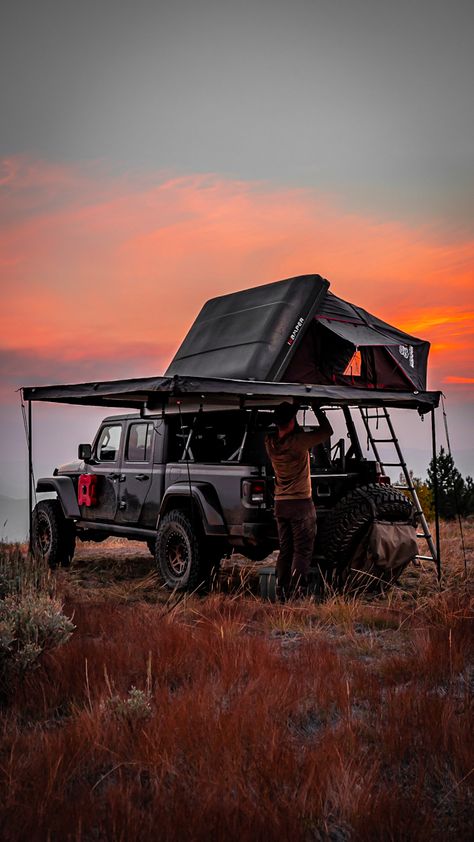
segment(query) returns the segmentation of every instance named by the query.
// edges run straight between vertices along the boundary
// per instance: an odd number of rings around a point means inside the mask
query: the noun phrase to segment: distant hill
[[[10,542],[23,541],[27,538],[28,530],[28,501],[25,499],[14,499],[4,495],[0,495],[0,534],[1,540]]]

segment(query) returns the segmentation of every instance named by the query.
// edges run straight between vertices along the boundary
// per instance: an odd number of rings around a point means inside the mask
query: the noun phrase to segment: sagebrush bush
[[[2,545],[0,549],[0,692],[4,695],[13,676],[22,674],[36,666],[41,653],[67,642],[74,629],[74,624],[63,614],[61,602],[55,595],[49,572],[45,567],[34,562],[31,557],[24,554],[18,545]]]
[[[132,725],[150,717],[152,713],[151,696],[149,691],[132,686],[129,690],[127,696],[123,697],[117,694],[113,694],[103,702],[103,709],[106,713],[120,721],[127,722]]]

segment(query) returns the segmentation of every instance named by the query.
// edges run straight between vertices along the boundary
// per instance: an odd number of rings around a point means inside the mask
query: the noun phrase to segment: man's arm
[[[310,448],[327,440],[333,434],[333,429],[324,412],[318,408],[314,409],[314,413],[319,423],[319,427],[309,432],[305,432],[301,433],[305,448]]]

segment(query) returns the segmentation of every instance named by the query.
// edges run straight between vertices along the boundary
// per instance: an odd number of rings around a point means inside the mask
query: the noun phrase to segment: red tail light
[[[242,483],[242,496],[245,501],[254,504],[260,504],[265,502],[265,491],[266,489],[265,482],[261,480],[244,480]]]

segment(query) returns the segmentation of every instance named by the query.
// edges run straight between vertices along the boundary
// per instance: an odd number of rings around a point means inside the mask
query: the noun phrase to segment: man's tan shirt
[[[278,434],[265,436],[265,446],[275,472],[275,500],[302,500],[311,498],[312,494],[311,485],[309,449],[322,441],[321,429],[313,432],[307,432],[297,429],[279,439]]]

